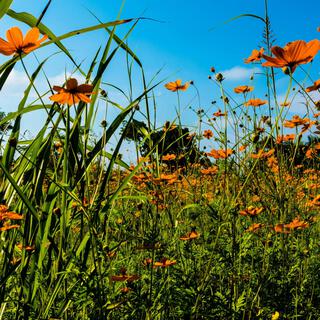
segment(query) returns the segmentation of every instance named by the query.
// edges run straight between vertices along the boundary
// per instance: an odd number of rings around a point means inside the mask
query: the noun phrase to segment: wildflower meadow
[[[272,24],[271,1],[261,0],[262,12],[244,13],[216,23],[226,32],[240,21],[250,21],[261,28],[261,36],[248,46],[238,69],[250,71],[238,84],[233,83],[229,72],[220,68],[216,60],[206,67],[206,82],[211,89],[207,92],[197,83],[197,73],[183,78],[179,70],[169,74],[158,58],[152,57],[152,67],[159,62],[159,71],[152,74],[140,56],[144,43],[134,38],[134,31],[156,24],[162,29],[166,23],[147,13],[121,18],[122,4],[114,19],[106,21],[98,17],[101,12],[87,12],[93,24],[77,19],[63,22],[63,33],[58,25],[60,13],[55,11],[56,0],[36,1],[37,14],[29,10],[27,1],[19,3],[21,11],[15,10],[16,0],[0,0],[0,63],[0,138],[0,320],[21,319],[55,320],[62,319],[168,320],[172,319],[275,320],[287,319],[318,320],[320,316],[320,84],[319,76],[320,33],[316,25],[312,26],[314,33],[305,39],[290,38],[277,42],[276,31],[280,26]],[[46,23],[47,16],[56,19],[58,30]],[[16,98],[11,98],[9,88],[17,85]],[[162,95],[167,98],[165,107],[160,104]],[[50,76],[51,69],[62,76]],[[208,104],[202,95],[208,95],[211,100]],[[74,15],[82,8],[74,5]]]

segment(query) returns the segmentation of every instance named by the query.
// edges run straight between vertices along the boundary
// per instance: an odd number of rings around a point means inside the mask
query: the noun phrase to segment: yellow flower
[[[278,320],[280,316],[280,314],[277,310],[276,312],[272,314],[272,316],[271,320]]]

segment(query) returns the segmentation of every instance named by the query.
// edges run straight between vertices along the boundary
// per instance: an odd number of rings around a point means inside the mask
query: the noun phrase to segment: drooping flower
[[[81,101],[86,103],[90,103],[91,101],[89,97],[92,94],[93,86],[89,84],[82,84],[78,86],[78,83],[76,79],[72,78],[70,78],[66,83],[66,88],[65,88],[58,86],[53,86],[53,90],[57,92],[59,92],[58,93],[51,96],[50,99],[51,100],[58,103],[63,104],[67,104],[70,106],[77,103]]]
[[[249,232],[255,232],[259,230],[264,227],[264,224],[260,223],[254,223],[252,224],[244,231]]]
[[[184,84],[182,84],[182,80],[179,79],[173,82],[170,82],[166,84],[165,85],[166,88],[171,91],[175,92],[180,90],[182,91],[186,91],[191,83],[187,82]]]
[[[281,223],[277,224],[273,227],[273,228],[276,233],[280,233],[287,234],[291,232],[288,229],[288,228],[285,227],[285,224]]]
[[[258,98],[254,99],[250,99],[245,103],[244,104],[245,106],[249,106],[258,107],[263,105],[267,103],[269,101],[265,100],[262,100]]]
[[[251,156],[251,158],[256,159],[266,159],[274,154],[275,150],[276,149],[270,149],[270,150],[265,152],[263,149],[261,149],[257,152],[259,153],[253,153],[249,156]]]
[[[254,87],[246,85],[242,85],[240,86],[239,86],[235,88],[234,87],[234,92],[239,94],[240,93],[247,93],[253,91]]]
[[[170,260],[166,258],[162,258],[159,262],[155,262],[153,266],[155,268],[159,267],[163,268],[171,266],[176,264],[176,260]]]
[[[15,54],[23,54],[21,53],[27,54],[36,49],[41,45],[41,43],[47,39],[47,36],[45,35],[39,40],[40,34],[39,29],[35,27],[29,30],[24,38],[21,30],[17,27],[13,27],[7,30],[6,35],[7,41],[0,37],[0,53],[9,56]]]
[[[304,229],[309,227],[309,223],[300,220],[299,217],[296,217],[293,221],[288,224],[285,225],[285,228],[287,228],[291,230]]]
[[[256,216],[260,214],[264,209],[263,207],[260,208],[252,206],[249,206],[249,207],[239,212],[240,215],[245,216]]]
[[[262,66],[281,68],[285,67],[289,68],[291,73],[293,73],[298,65],[305,64],[311,62],[320,49],[320,40],[315,39],[307,43],[303,40],[299,40],[288,43],[285,47],[274,46],[271,50],[274,56],[275,57],[271,57],[266,55],[262,55],[267,62],[263,63]]]
[[[245,58],[245,63],[249,63],[259,61],[261,60],[264,50],[262,47],[260,50],[258,50],[254,49],[251,54],[251,56],[246,59]]]
[[[220,109],[218,111],[213,113],[213,116],[218,117],[222,117],[227,115],[227,113],[223,113]]]
[[[206,169],[201,169],[200,172],[204,175],[213,175],[217,173],[218,173],[219,169],[217,166],[213,166],[211,167],[210,167]]]
[[[316,80],[312,86],[306,88],[306,92],[309,92],[317,90],[320,88],[320,79],[318,80]]]
[[[294,128],[301,125],[304,125],[310,122],[310,119],[306,118],[301,118],[297,115],[294,115],[292,119],[290,120],[286,120],[283,125],[284,127],[289,128]]]
[[[200,234],[194,229],[196,228],[192,228],[190,232],[185,235],[180,237],[179,239],[185,241],[196,239],[200,237]]]
[[[225,159],[227,158],[233,154],[233,150],[231,149],[222,149],[218,150],[212,149],[207,155],[216,159]]]
[[[283,135],[277,136],[276,141],[277,144],[281,144],[283,142],[294,141],[295,137],[295,134],[285,134],[287,135]]]
[[[169,161],[174,160],[176,159],[176,155],[174,154],[166,154],[168,155],[163,155],[162,157],[162,161]]]
[[[126,268],[121,268],[120,271],[120,275],[117,275],[111,276],[111,280],[117,282],[124,282],[122,281],[132,282],[136,280],[140,279],[140,276],[136,275],[128,275],[127,272]]]
[[[20,227],[20,225],[14,224],[16,225],[12,225],[8,222],[5,222],[3,225],[3,227],[0,227],[0,232],[5,231],[12,229],[15,229]]]

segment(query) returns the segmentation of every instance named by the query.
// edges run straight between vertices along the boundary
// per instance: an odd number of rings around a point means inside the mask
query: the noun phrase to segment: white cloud
[[[221,72],[226,80],[233,81],[245,80],[249,80],[250,76],[251,76],[255,73],[260,72],[262,71],[257,67],[253,68],[246,68],[239,66],[238,66],[233,67],[233,68],[225,70]]]
[[[308,110],[306,105],[307,101],[306,102],[306,97],[300,93],[297,92],[296,94],[290,94],[287,100],[287,101],[291,103],[290,107],[286,110],[285,114],[289,113],[289,116],[292,116],[292,114],[296,114],[300,116],[305,116],[308,112]],[[320,96],[318,92],[314,91],[315,92],[310,92],[309,95],[313,101],[318,101],[320,100]],[[280,104],[284,102],[286,95],[287,94],[280,94],[282,95],[278,95],[278,103]],[[309,102],[309,106],[310,104],[314,110],[313,104],[310,100],[310,99],[307,98]]]

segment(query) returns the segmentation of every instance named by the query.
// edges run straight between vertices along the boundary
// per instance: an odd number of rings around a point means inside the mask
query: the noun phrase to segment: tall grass
[[[33,71],[25,63],[29,56],[20,52],[0,66],[0,85],[2,89],[14,67],[20,65],[30,81],[16,110],[0,120],[0,126],[12,122],[1,157],[0,190],[2,205],[0,209],[0,319],[279,319],[319,319],[320,289],[318,276],[319,266],[319,125],[317,121],[317,103],[302,83],[289,72],[287,93],[284,101],[278,101],[276,82],[276,69],[264,67],[264,79],[268,93],[265,105],[260,107],[245,106],[253,96],[250,91],[236,97],[225,88],[223,75],[213,70],[210,80],[222,97],[213,117],[205,110],[198,111],[199,125],[194,135],[181,125],[181,95],[189,92],[178,92],[177,125],[172,121],[158,129],[151,107],[157,105],[152,90],[160,84],[148,85],[141,61],[126,43],[139,19],[117,20],[80,29],[58,36],[41,22],[51,4],[50,0],[38,18],[28,13],[18,13],[10,9],[11,1],[1,1],[0,17],[7,15],[21,23],[36,27],[50,38],[40,46],[56,46],[73,64],[74,72],[83,76],[86,83],[94,86],[90,103],[80,102],[73,105],[46,102],[56,83],[51,83],[44,71],[44,66],[54,55],[40,61]],[[63,40],[104,29],[109,39],[95,54],[86,70],[64,46]],[[130,87],[127,106],[123,106],[110,98],[105,90],[104,76],[120,52],[126,55],[126,67]],[[285,142],[288,102],[294,103],[293,82],[298,86],[307,106],[305,121],[295,127],[297,135]],[[46,119],[32,140],[24,140],[21,131],[22,120],[27,114],[40,111],[46,112]],[[99,100],[119,110],[111,121],[103,120],[101,137],[92,140]],[[265,23],[264,46],[266,56],[271,54],[272,41],[267,2],[265,16],[245,15]],[[125,140],[134,140],[138,160],[136,164],[127,164],[120,154]],[[139,69],[143,90],[135,97],[132,88],[132,71],[134,67]],[[50,87],[46,93],[39,92],[36,83],[42,73]],[[33,104],[28,103],[31,91],[37,92],[37,99]],[[106,148],[114,142],[114,136],[118,139],[112,153]],[[123,37],[118,36],[118,28],[127,29]],[[200,146],[214,148],[207,153]],[[302,137],[309,134],[309,145]],[[143,115],[145,123],[138,121]]]

